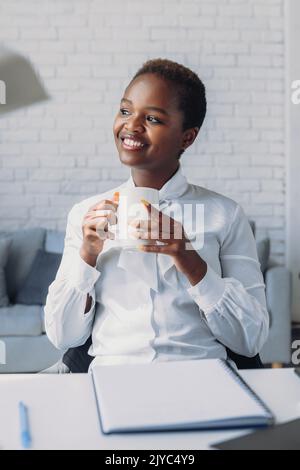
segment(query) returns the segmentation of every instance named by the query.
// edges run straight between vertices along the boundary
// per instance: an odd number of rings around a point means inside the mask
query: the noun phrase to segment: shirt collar
[[[188,188],[188,184],[187,179],[184,175],[182,171],[181,165],[180,164],[176,172],[163,186],[159,191],[159,199],[160,203],[163,201],[167,201],[176,199],[180,197],[185,193]],[[126,187],[135,187],[135,184],[131,174],[127,182],[123,185]]]

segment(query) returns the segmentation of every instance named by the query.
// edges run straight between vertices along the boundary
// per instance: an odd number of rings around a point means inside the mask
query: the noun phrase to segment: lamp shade
[[[6,48],[0,48],[0,116],[5,113],[42,101],[46,100],[50,98],[45,89],[38,75],[29,60],[21,55],[19,53]]]

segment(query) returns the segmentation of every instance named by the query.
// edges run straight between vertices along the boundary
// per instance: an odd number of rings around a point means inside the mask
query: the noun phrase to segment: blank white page
[[[92,370],[93,377],[102,427],[104,432],[155,429],[167,429],[187,427],[207,422],[249,417],[268,417],[269,413],[255,397],[238,379],[232,370],[222,361],[218,359],[200,360],[128,365],[101,366],[95,365]]]

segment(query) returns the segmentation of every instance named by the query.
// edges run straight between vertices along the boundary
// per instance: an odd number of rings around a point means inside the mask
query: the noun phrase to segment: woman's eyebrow
[[[144,109],[157,111],[167,116],[169,116],[169,113],[165,110],[161,108],[154,106],[148,106]],[[124,98],[122,98],[121,100],[121,104],[123,102],[128,102],[126,103],[132,104],[132,101],[128,99]]]

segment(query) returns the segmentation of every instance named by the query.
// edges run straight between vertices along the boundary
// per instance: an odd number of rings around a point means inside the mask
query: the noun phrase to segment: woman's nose
[[[138,116],[132,116],[134,115],[130,116],[129,117],[126,122],[126,129],[130,130],[131,131],[143,131],[143,126],[141,120],[142,119]]]

